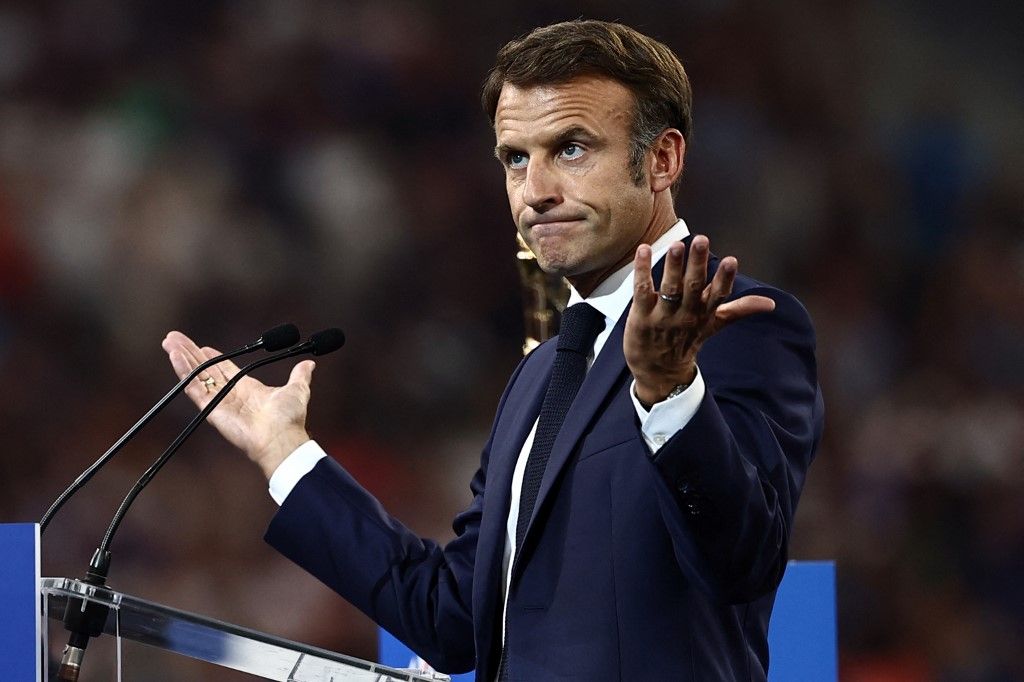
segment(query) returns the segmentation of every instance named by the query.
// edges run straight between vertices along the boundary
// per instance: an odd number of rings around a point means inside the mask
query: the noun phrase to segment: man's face
[[[630,133],[634,107],[633,94],[623,85],[607,78],[586,76],[560,84],[523,87],[505,84],[500,94],[495,114],[496,154],[506,170],[506,185],[512,215],[519,231],[545,271],[568,277],[584,295],[611,273],[632,260],[635,247],[645,240],[651,227],[654,196],[647,182],[633,183],[629,161]]]

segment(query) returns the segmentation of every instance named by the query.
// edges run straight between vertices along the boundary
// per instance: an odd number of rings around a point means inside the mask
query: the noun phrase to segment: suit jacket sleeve
[[[454,674],[474,669],[475,660],[472,614],[472,579],[485,488],[488,457],[494,436],[493,429],[471,484],[473,503],[452,522],[456,537],[445,546],[418,536],[385,511],[381,504],[333,459],[326,457],[296,485],[269,526],[265,538],[268,543],[330,587],[436,667]],[[498,407],[499,415],[509,394],[507,388]],[[508,385],[513,384],[522,366],[521,362]]]
[[[708,388],[696,415],[652,457],[665,482],[655,492],[681,568],[717,600],[731,604],[752,601],[777,588],[785,568],[793,516],[807,470],[821,436],[823,407],[817,380],[813,332],[807,312],[793,296],[769,287],[754,285],[736,294],[761,294],[775,299],[776,311],[746,318],[729,326],[707,341],[697,357]]]

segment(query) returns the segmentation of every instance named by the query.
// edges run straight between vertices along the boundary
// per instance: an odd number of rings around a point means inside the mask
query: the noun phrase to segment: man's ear
[[[648,176],[651,189],[655,192],[663,191],[671,188],[683,171],[685,151],[685,141],[680,131],[674,128],[667,128],[654,141],[648,153],[649,172]]]

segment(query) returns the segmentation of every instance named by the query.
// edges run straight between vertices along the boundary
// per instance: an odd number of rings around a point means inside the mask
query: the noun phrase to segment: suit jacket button
[[[695,517],[700,515],[701,511],[699,503],[699,495],[693,484],[687,481],[682,481],[677,483],[677,489],[686,511],[689,515]]]

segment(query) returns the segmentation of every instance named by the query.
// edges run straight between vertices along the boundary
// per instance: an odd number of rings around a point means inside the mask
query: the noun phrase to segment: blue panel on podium
[[[40,563],[38,526],[34,524],[0,524],[0,602],[3,606],[4,614],[0,621],[0,659],[4,682],[37,682],[40,678],[41,648],[39,580]]]
[[[423,661],[401,642],[381,627],[378,632],[380,636],[379,647],[379,662],[386,666],[401,668],[419,668]],[[474,673],[451,675],[452,682],[474,682]]]
[[[778,591],[769,627],[769,644],[770,660],[768,682],[789,682],[807,680],[833,682],[838,679],[835,562],[790,562]]]

